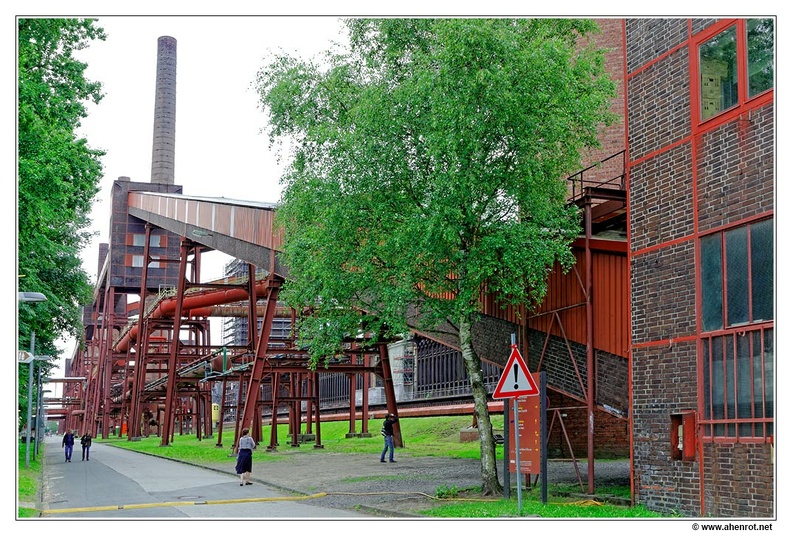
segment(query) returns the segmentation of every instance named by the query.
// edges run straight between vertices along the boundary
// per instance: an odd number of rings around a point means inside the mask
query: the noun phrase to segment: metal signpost
[[[511,353],[502,375],[492,396],[495,399],[512,398],[513,403],[516,472],[517,476],[518,515],[521,515],[522,505],[522,492],[520,454],[519,416],[518,397],[539,395],[540,391],[517,348],[514,335],[512,335]]]

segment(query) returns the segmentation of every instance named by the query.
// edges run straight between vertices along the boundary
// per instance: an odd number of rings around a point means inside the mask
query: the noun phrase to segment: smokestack
[[[152,183],[167,184],[174,185],[175,137],[176,105],[176,79],[177,45],[175,38],[167,36],[162,36],[158,40],[155,103],[151,179]]]

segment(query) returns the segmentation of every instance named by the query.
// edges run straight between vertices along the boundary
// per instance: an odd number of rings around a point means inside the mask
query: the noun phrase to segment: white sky
[[[99,17],[98,24],[109,34],[106,41],[96,41],[78,56],[88,64],[86,78],[103,82],[105,97],[98,105],[91,107],[81,130],[91,146],[108,152],[103,158],[105,175],[91,216],[95,230],[101,233],[83,257],[86,271],[95,278],[99,242],[108,242],[109,232],[110,186],[120,176],[127,176],[137,182],[150,182],[154,107],[157,39],[167,34],[177,40],[177,65],[175,183],[182,186],[184,194],[272,202],[279,201],[281,169],[262,129],[267,119],[258,108],[253,83],[268,51],[282,50],[302,56],[314,56],[343,38],[341,20],[332,17],[124,17]],[[206,255],[203,278],[219,277],[226,257],[212,263],[217,254]]]
[[[150,182],[157,50],[157,39],[165,34],[177,40],[175,184],[183,186],[183,194],[271,202],[279,201],[281,168],[269,146],[269,138],[262,131],[267,119],[260,109],[253,85],[257,72],[265,63],[266,53],[280,50],[304,57],[314,56],[344,38],[342,22],[336,17],[298,16],[294,17],[254,16],[110,16],[98,18],[98,25],[104,28],[107,35],[106,41],[93,41],[88,49],[78,52],[77,57],[88,65],[86,78],[103,83],[104,99],[97,105],[90,105],[80,131],[91,147],[107,151],[102,159],[104,174],[91,214],[91,230],[98,233],[82,254],[84,268],[93,282],[97,276],[99,243],[109,241],[110,188],[120,175],[137,182]],[[213,251],[203,257],[202,280],[220,277],[228,256]],[[76,341],[63,341],[64,357],[71,357]],[[52,377],[61,377],[64,371],[60,367]],[[60,391],[58,383],[49,388]]]

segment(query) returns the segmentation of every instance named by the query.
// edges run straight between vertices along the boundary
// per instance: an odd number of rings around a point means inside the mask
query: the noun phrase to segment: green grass
[[[34,461],[32,453],[34,447],[31,443],[31,453],[29,463],[29,468],[25,468],[25,445],[21,442],[18,451],[18,497],[20,503],[36,503],[39,491],[42,471],[40,460],[43,456],[44,445],[40,445],[39,455]],[[17,517],[22,518],[38,517],[38,512],[35,508],[18,507]]]
[[[459,431],[471,424],[470,416],[447,417],[404,418],[400,421],[405,451],[414,456],[440,456],[456,458],[479,458],[479,445],[476,441],[463,443],[459,441]],[[161,446],[161,437],[152,436],[136,441],[112,437],[101,441],[132,450],[149,453],[168,458],[191,461],[195,463],[224,463],[230,458],[234,435],[232,428],[223,430],[222,441],[223,447],[217,447],[217,433],[212,437],[198,441],[194,435],[175,435],[173,441],[167,446]],[[382,439],[379,435],[382,419],[371,419],[368,426],[369,437],[345,438],[350,429],[348,421],[321,422],[321,441],[324,448],[319,450],[301,448],[301,452],[320,454],[324,452],[353,453],[370,453],[382,448]],[[266,456],[257,457],[257,463],[275,463],[286,454],[284,447],[289,446],[288,425],[278,425],[278,438],[280,449],[268,452]],[[270,445],[271,425],[262,426],[262,440],[259,448]],[[493,416],[493,425],[497,430],[502,422],[502,416]],[[362,431],[361,421],[357,421],[355,427],[357,434]],[[502,447],[497,448],[498,459],[502,458]]]
[[[563,501],[553,497],[544,505],[537,495],[529,492],[522,495],[522,517],[561,518],[661,518],[661,514],[650,511],[643,507],[625,507],[591,501]],[[466,492],[453,498],[439,499],[441,505],[421,512],[422,515],[439,518],[493,518],[518,517],[518,503],[517,498],[485,500],[478,498],[465,499]]]

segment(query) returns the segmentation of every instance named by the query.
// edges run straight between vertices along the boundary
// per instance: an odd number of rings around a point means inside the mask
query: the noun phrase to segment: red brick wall
[[[557,420],[551,425],[548,441],[548,458],[571,458],[573,454],[579,460],[585,460],[587,456],[587,410],[584,403],[549,390],[550,408],[563,408],[557,414],[556,419],[563,415],[563,423],[567,433],[567,438],[565,438],[560,424]],[[595,426],[594,447],[595,457],[599,459],[604,458],[625,458],[629,457],[630,448],[629,443],[629,424],[626,418],[619,418],[597,409],[594,418]],[[551,424],[552,413],[548,413],[548,428]],[[567,441],[572,445],[571,453]]]
[[[773,106],[747,102],[743,113],[714,127],[693,124],[698,98],[691,95],[689,43],[695,43],[692,33],[705,29],[714,21],[674,19],[627,19],[626,26],[627,46],[630,234],[629,241],[630,260],[632,420],[635,501],[654,510],[687,516],[770,517],[774,512],[773,468],[769,444],[711,443],[697,445],[695,461],[672,460],[672,417],[688,410],[701,414],[703,388],[698,381],[701,366],[698,351],[700,330],[696,317],[697,242],[707,231],[741,222],[773,210],[774,131]]]
[[[778,513],[774,511],[773,490],[775,469],[770,444],[709,444],[704,446],[704,471],[707,476],[704,486],[705,508],[708,515],[719,517],[773,517]]]

